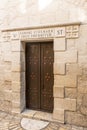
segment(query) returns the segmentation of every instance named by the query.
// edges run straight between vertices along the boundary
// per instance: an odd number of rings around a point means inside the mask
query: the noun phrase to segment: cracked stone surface
[[[23,117],[23,116],[22,114],[18,115],[13,115],[0,111],[0,130],[30,130],[32,129],[29,128],[29,124],[28,125],[28,127],[26,124],[31,120],[28,118]],[[49,122],[43,121],[42,120],[42,124],[41,124],[41,121],[37,119],[36,121],[36,119],[32,119],[33,121],[33,123],[30,122],[32,127],[32,125],[34,125],[33,129],[31,130],[82,130],[87,130],[87,128],[79,127],[71,125],[66,124],[66,125],[50,121]],[[23,128],[23,122],[24,124],[25,122],[26,128]],[[39,127],[40,126],[41,125],[43,126],[41,127],[45,127],[43,128]],[[36,126],[35,125],[39,126],[38,127],[34,127]],[[24,120],[24,119],[28,119],[29,120]],[[46,124],[44,123],[48,123]],[[42,125],[44,124],[46,125]]]

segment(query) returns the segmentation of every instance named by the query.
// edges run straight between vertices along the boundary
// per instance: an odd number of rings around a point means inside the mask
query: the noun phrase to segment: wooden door
[[[26,46],[26,104],[27,108],[31,109],[40,110],[51,112],[53,111],[53,86],[54,82],[53,71],[53,63],[54,59],[53,48],[53,44],[50,42],[46,42],[48,43],[27,43]]]

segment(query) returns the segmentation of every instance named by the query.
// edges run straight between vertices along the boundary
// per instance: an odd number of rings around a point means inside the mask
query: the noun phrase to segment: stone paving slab
[[[27,129],[30,127],[23,128],[21,123],[25,117],[24,118],[21,114],[19,115],[13,115],[0,111],[0,130],[30,130],[32,129]],[[58,123],[54,122],[52,122],[50,121],[48,125],[44,128],[38,129],[39,130],[87,130],[87,128],[79,127],[73,125],[63,124]],[[38,123],[34,122],[33,123],[32,125],[34,125]],[[26,125],[27,123],[29,122],[25,120]],[[37,130],[34,126],[34,129],[32,130]],[[33,119],[34,121],[35,121],[35,119]],[[38,121],[39,121],[41,120],[36,120]],[[44,125],[44,120],[43,123]],[[29,119],[28,117],[27,119]]]
[[[33,119],[23,118],[21,121],[21,125],[24,129],[29,130],[41,130],[43,128],[48,127],[46,126],[50,123],[49,122],[37,120]]]

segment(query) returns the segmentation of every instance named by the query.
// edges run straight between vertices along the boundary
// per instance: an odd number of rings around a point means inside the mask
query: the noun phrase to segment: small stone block
[[[54,63],[54,74],[65,74],[65,64],[63,63]]]
[[[53,115],[53,119],[57,120],[62,123],[64,123],[64,110],[62,109],[56,109],[58,110],[54,110]]]
[[[62,87],[54,87],[54,97],[59,97],[63,98],[64,96],[64,88]]]
[[[54,41],[54,51],[64,51],[66,49],[65,44],[65,38],[55,38]]]

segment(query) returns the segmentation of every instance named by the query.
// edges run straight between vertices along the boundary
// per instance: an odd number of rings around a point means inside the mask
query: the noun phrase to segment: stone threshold
[[[27,109],[22,112],[22,116],[25,117],[33,119],[41,120],[51,122],[49,121],[54,122],[58,122],[58,121],[53,119],[53,113],[49,113],[45,112],[32,110],[28,109]]]

